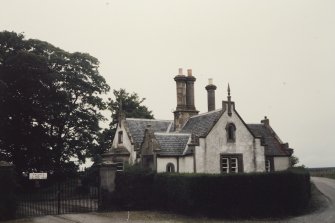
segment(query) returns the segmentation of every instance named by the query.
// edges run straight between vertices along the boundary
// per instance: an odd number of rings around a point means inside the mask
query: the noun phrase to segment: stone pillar
[[[110,193],[114,191],[115,189],[115,184],[116,168],[115,163],[114,163],[110,161],[104,161],[100,166],[100,187],[101,191],[109,192]]]
[[[192,71],[193,70],[189,69],[187,71],[188,74],[186,78],[186,108],[189,110],[195,110],[194,95],[194,83],[196,80],[197,79],[193,76],[192,75]]]
[[[217,88],[213,83],[212,79],[209,79],[209,83],[208,84],[205,88],[207,90],[208,106],[208,111],[212,111],[215,110],[215,91]]]

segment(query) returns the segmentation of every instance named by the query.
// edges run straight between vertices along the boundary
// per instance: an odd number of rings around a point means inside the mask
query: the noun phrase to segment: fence
[[[50,215],[72,213],[97,211],[99,207],[99,196],[100,198],[99,181],[98,176],[95,177],[86,173],[80,173],[80,175],[60,180],[59,179],[35,180],[21,179],[20,186],[18,193],[18,202],[17,217],[37,216],[44,215]]]

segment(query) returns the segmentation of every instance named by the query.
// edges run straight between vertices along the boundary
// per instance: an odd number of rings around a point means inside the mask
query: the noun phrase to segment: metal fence
[[[88,177],[84,174],[80,174],[80,175],[66,179],[60,180],[54,180],[50,179],[48,180],[30,181],[26,180],[22,181],[18,194],[18,203],[17,216],[22,217],[33,216],[50,215],[85,212],[97,211],[99,207],[100,194],[98,180],[92,180],[92,177]]]

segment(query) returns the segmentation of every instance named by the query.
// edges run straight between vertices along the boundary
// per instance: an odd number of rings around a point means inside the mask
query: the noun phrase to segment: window
[[[222,168],[222,172],[225,173],[229,173],[229,158],[223,157],[222,158],[222,166],[221,164]]]
[[[174,164],[170,163],[168,163],[166,167],[166,172],[173,173],[175,172],[175,168]]]
[[[124,169],[124,167],[123,162],[119,162],[117,163],[116,164],[116,171],[123,171]]]
[[[265,162],[265,168],[266,172],[270,172],[271,168],[270,169],[271,165],[270,160],[267,159]]]
[[[265,170],[266,172],[270,172],[274,171],[274,164],[273,157],[267,157],[265,161]]]
[[[230,162],[231,160],[231,169],[230,169],[232,173],[238,173],[238,159],[236,158],[231,158]]]
[[[224,173],[236,173],[243,172],[243,163],[242,154],[223,154],[222,153],[220,162],[221,164],[221,172]]]
[[[234,124],[232,123],[228,123],[226,127],[227,141],[228,142],[235,142],[235,137],[236,139],[235,134],[236,128]]]
[[[122,144],[123,142],[123,131],[119,131],[118,134],[118,144]]]

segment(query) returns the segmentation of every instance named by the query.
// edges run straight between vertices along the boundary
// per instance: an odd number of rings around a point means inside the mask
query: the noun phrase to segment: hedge
[[[17,207],[17,197],[15,194],[16,184],[14,171],[11,169],[2,167],[1,169],[0,167],[0,220],[3,220],[12,218],[16,215],[15,214]]]
[[[308,172],[303,170],[289,170],[280,172],[267,173],[226,175],[218,174],[158,174],[141,171],[133,172],[118,172],[116,179],[116,187],[111,200],[114,207],[130,210],[161,210],[189,214],[224,217],[276,217],[299,214],[307,207],[310,197],[310,177]]]

